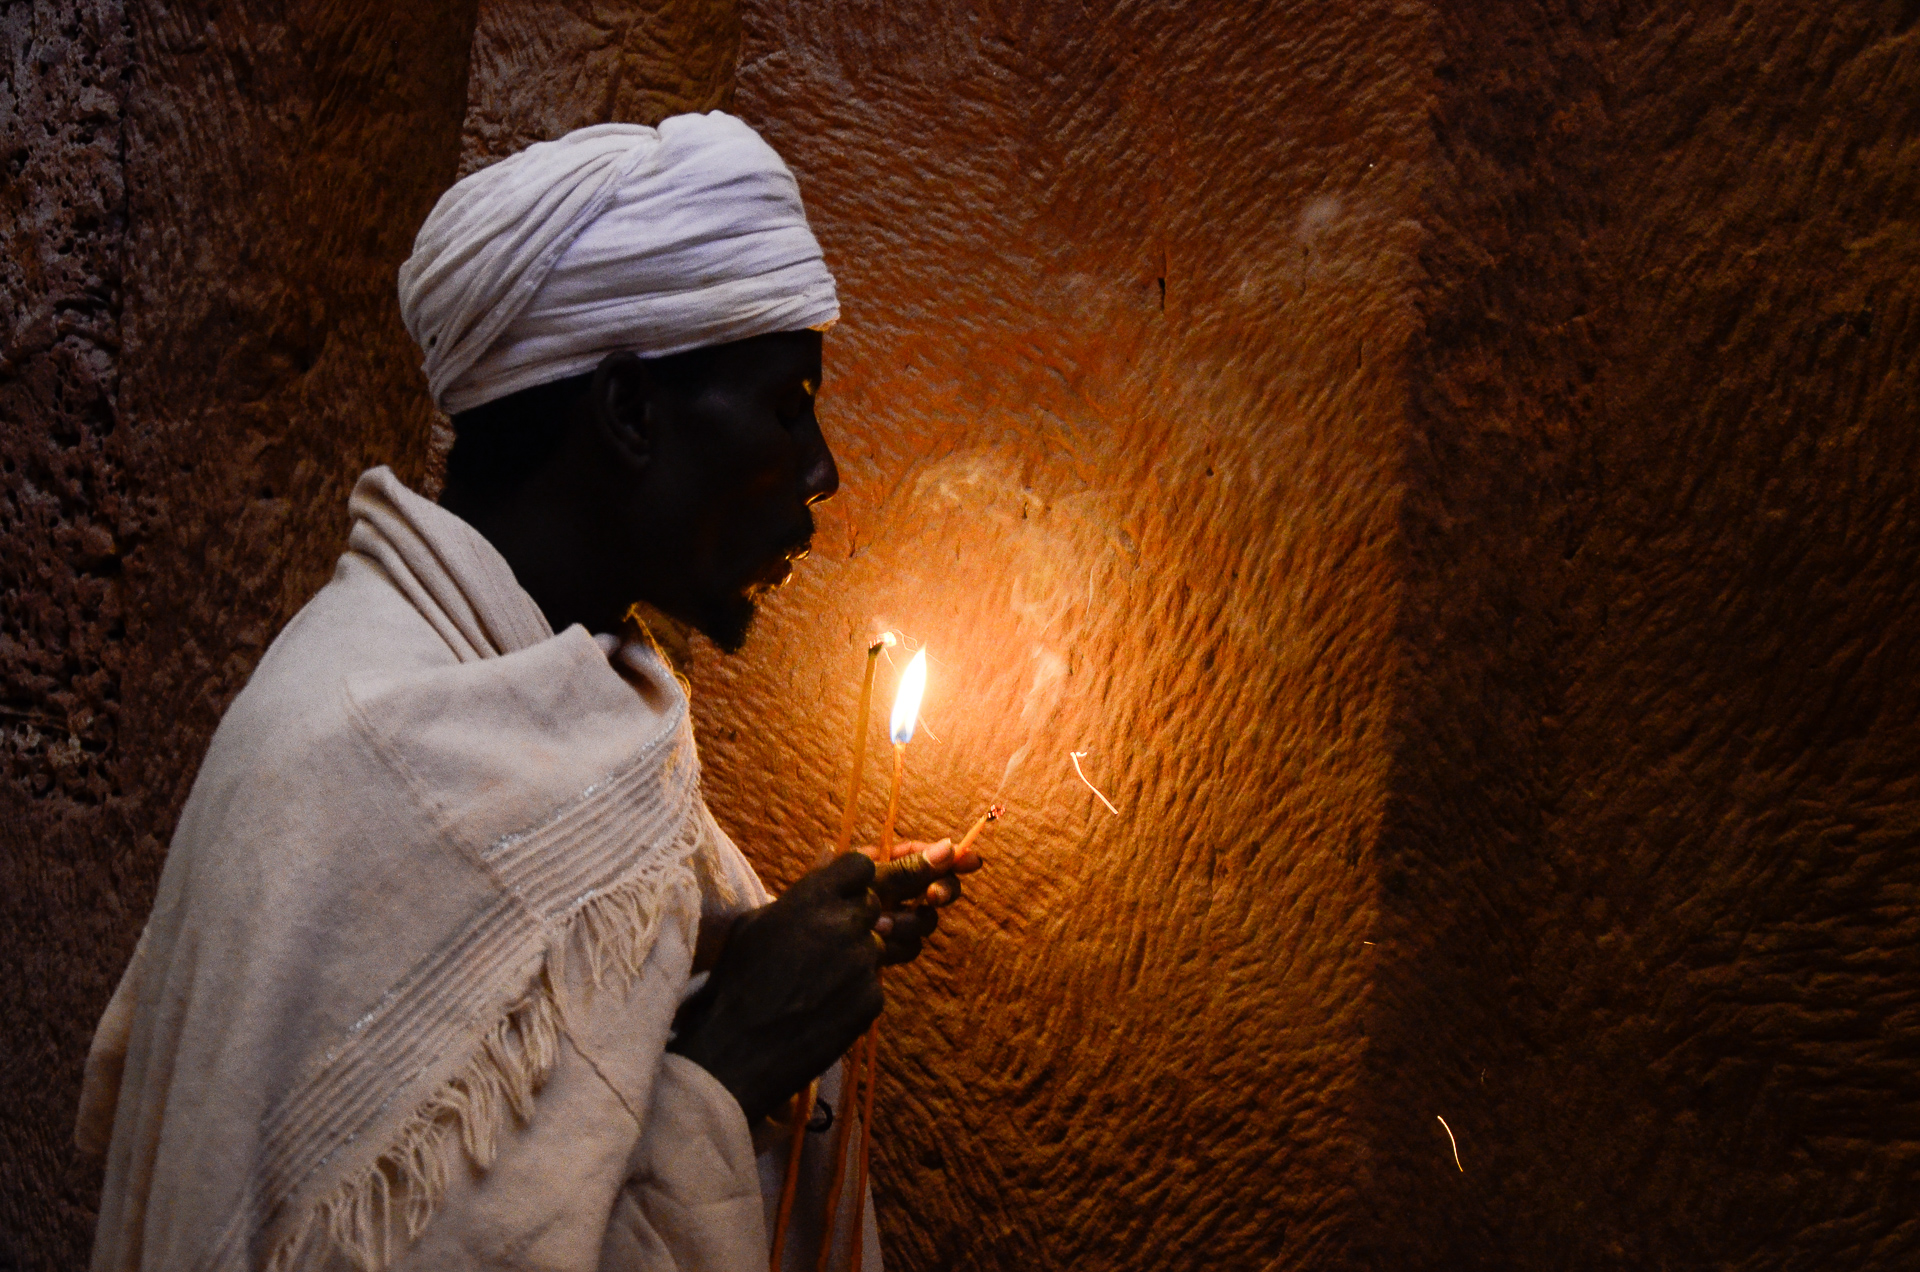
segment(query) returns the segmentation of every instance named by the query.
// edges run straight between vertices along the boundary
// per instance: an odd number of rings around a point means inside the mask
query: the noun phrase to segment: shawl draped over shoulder
[[[411,493],[384,467],[363,475],[352,494],[350,543],[331,581],[281,633],[220,723],[183,811],[143,937],[99,1027],[88,1062],[77,1139],[107,1160],[93,1266],[98,1272],[321,1268],[765,1268],[767,1194],[786,1149],[754,1139],[737,1105],[705,1070],[664,1051],[676,1007],[693,986],[692,951],[699,919],[765,902],[765,890],[704,806],[685,693],[657,650],[626,645],[617,671],[602,646],[578,626],[555,635],[492,546],[457,517]]]

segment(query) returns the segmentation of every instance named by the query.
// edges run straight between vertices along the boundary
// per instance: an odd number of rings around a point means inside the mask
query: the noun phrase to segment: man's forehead
[[[819,333],[807,330],[767,334],[716,347],[727,351],[726,361],[739,365],[749,365],[786,376],[799,375],[817,383],[823,371],[823,340]]]
[[[810,395],[817,392],[823,375],[822,339],[818,333],[804,330],[763,335],[701,348],[658,360],[665,367],[676,366],[698,378],[709,381],[749,382],[775,386],[798,385]]]

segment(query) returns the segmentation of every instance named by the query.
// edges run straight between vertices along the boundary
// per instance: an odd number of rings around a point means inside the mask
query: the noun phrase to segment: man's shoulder
[[[355,725],[370,745],[407,774],[410,781],[481,839],[510,831],[527,810],[559,807],[619,780],[657,786],[676,764],[688,767],[681,781],[693,781],[695,764],[684,702],[663,665],[653,692],[635,686],[612,669],[601,646],[576,626],[531,647],[510,654],[438,668],[394,670],[354,677],[344,687]]]
[[[311,743],[318,736],[348,728],[346,685],[364,676],[421,674],[457,663],[456,657],[425,619],[365,563],[350,555],[342,558],[332,579],[296,613],[271,644],[221,725],[246,723],[258,744],[280,739]]]
[[[534,811],[562,806],[621,774],[646,786],[697,780],[685,700],[665,662],[615,672],[601,646],[578,626],[510,654],[464,660],[372,567],[349,556],[332,581],[287,625],[223,720],[207,765],[242,785],[310,765],[363,774],[362,780],[396,781],[429,808],[434,819],[480,841],[514,830]]]

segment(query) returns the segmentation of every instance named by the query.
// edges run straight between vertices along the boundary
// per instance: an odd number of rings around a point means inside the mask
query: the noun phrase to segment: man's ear
[[[596,368],[590,392],[590,406],[597,431],[616,452],[637,471],[646,467],[654,450],[654,435],[656,381],[643,359],[628,351],[607,354]]]

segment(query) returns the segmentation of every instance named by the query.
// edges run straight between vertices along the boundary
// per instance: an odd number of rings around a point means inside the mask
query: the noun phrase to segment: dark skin
[[[563,430],[558,450],[508,489],[472,488],[451,479],[440,501],[490,540],[557,632],[577,623],[594,632],[616,631],[632,601],[641,600],[701,631],[730,653],[744,643],[758,600],[788,579],[814,534],[811,507],[838,490],[837,469],[814,412],[822,373],[820,333],[801,331],[762,336],[658,360],[611,353],[556,418],[527,421],[528,426]],[[848,1049],[881,1013],[880,966],[912,960],[937,927],[937,909],[960,898],[959,876],[979,867],[979,858],[942,845],[902,845],[898,859],[881,867],[855,853],[807,875],[772,904],[734,919],[705,989],[683,1008],[670,1049],[705,1067],[733,1094],[750,1120],[768,1116]]]

